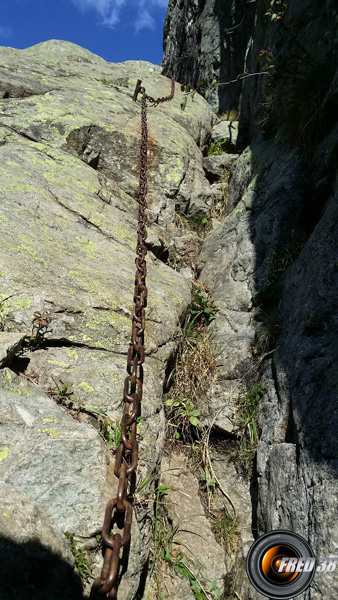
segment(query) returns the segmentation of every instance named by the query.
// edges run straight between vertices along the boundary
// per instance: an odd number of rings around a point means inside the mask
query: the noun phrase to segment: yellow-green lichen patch
[[[8,457],[9,453],[9,448],[6,444],[0,452],[0,462],[4,460]]]
[[[102,297],[103,291],[107,295],[109,283],[106,272],[100,272],[98,269],[92,268],[86,264],[75,264],[73,269],[69,270],[68,273],[69,278],[75,281],[83,290],[87,291],[95,296],[96,302]],[[118,292],[113,292],[113,285],[109,289],[109,294],[111,298],[111,302],[115,302],[119,300]],[[115,298],[113,294],[113,293],[115,293]]]
[[[49,438],[53,439],[57,439],[61,435],[61,431],[59,431],[56,427],[53,427],[49,428],[39,429],[36,431],[47,434]]]
[[[45,417],[47,418],[43,418],[42,421],[46,423],[59,423],[59,419],[51,417]]]
[[[166,295],[170,297],[174,300],[174,302],[178,304],[182,304],[183,302],[184,301],[180,298],[178,298],[172,290],[171,288],[167,288],[166,291]]]
[[[28,310],[31,306],[31,299],[28,297],[17,297],[19,298],[14,298],[10,299],[10,303],[9,305],[11,309],[16,310]]]
[[[132,232],[126,227],[112,225],[113,230],[113,234],[115,239],[119,241],[123,241],[129,245],[133,248],[135,244],[135,236],[134,232]]]
[[[9,221],[9,220],[6,215],[4,215],[1,211],[0,213],[0,225],[7,225]]]
[[[50,359],[46,361],[50,364],[56,365],[64,368],[68,368],[69,367],[69,363],[66,363],[62,361],[52,360]]]
[[[6,509],[2,511],[2,516],[6,518],[10,518],[11,516],[11,514],[9,510],[7,509]]]
[[[76,350],[76,349],[67,348],[66,351],[68,357],[75,361],[78,360],[78,354]]]
[[[91,341],[91,346],[96,348],[101,349],[105,348],[105,344],[98,341]],[[118,344],[120,343],[120,338],[118,337],[116,338],[115,339],[115,343]],[[113,344],[109,344],[113,349],[114,345]],[[87,339],[90,340],[90,338]]]
[[[115,371],[107,369],[101,368],[100,367],[97,374],[101,377],[107,377],[113,380],[114,384],[118,386],[122,385],[121,384],[121,378]]]
[[[11,311],[18,310],[22,311],[26,310],[31,307],[31,302],[30,298],[26,297],[22,298],[13,296],[12,298],[8,297],[8,294],[0,294],[0,299],[1,297],[2,302],[0,306],[0,317],[2,321],[6,318]]]
[[[225,222],[228,223],[230,223],[236,219],[237,215],[244,212],[244,208],[241,206],[239,207],[238,207],[227,217]]]
[[[130,323],[128,318],[113,311],[109,312],[106,312],[102,314],[92,315],[89,320],[85,323],[86,327],[93,330],[99,330],[102,326],[106,326],[109,324],[114,326],[121,327],[125,326]]]
[[[7,166],[12,167],[15,169],[17,169],[21,170],[22,166],[21,164],[12,160],[8,160],[4,162]]]
[[[32,392],[28,386],[27,387],[27,382],[23,380],[18,377],[16,377],[14,381],[12,375],[8,369],[7,369],[5,373],[6,381],[3,382],[4,388],[9,391],[20,396],[24,396],[28,397],[32,396]],[[19,385],[16,384],[19,382]]]
[[[41,264],[45,267],[49,267],[48,266],[47,262],[42,258],[41,253],[41,247],[38,242],[33,236],[29,236],[24,234],[19,234],[18,238],[22,243],[17,246],[17,250],[29,258]]]
[[[80,238],[78,237],[76,238],[77,242],[73,242],[73,245],[78,248],[84,251],[88,257],[88,258],[92,259],[96,259],[98,256],[98,251],[93,240],[89,240],[85,238]]]
[[[81,390],[90,392],[94,392],[95,391],[93,387],[92,387],[86,382],[81,382],[78,386]]]

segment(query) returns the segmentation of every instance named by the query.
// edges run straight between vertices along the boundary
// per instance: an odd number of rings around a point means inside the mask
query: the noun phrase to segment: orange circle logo
[[[307,589],[311,584],[315,571],[313,567],[315,563],[312,550],[307,542],[299,535],[286,530],[276,530],[262,536],[256,540],[250,549],[247,558],[247,574],[250,581],[257,591],[271,600],[288,600],[293,599]],[[311,568],[307,568],[309,563]]]

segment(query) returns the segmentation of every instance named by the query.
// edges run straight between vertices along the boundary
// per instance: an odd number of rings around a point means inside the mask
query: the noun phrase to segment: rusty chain
[[[100,576],[94,581],[91,592],[90,599],[95,600],[106,598],[117,599],[118,575],[121,549],[129,543],[131,535],[132,512],[131,493],[131,478],[137,467],[138,461],[137,419],[142,398],[143,378],[143,365],[145,357],[144,337],[145,323],[145,309],[147,305],[146,266],[146,259],[147,249],[145,243],[147,236],[146,226],[147,218],[145,213],[147,206],[146,198],[147,192],[147,146],[148,142],[147,101],[155,108],[158,104],[174,99],[175,82],[172,76],[171,81],[171,93],[167,96],[155,99],[148,95],[138,79],[133,98],[136,102],[138,94],[142,93],[141,104],[141,137],[139,191],[139,209],[136,254],[136,267],[134,297],[134,311],[132,319],[132,334],[128,351],[127,366],[128,375],[125,380],[123,395],[125,403],[122,419],[121,434],[121,441],[116,451],[114,474],[119,478],[117,497],[109,501],[106,507],[102,533],[102,540],[104,561]],[[123,531],[122,536],[118,532],[111,534],[114,523]]]

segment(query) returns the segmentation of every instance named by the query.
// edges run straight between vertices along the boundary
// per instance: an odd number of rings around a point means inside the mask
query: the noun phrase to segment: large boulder
[[[103,520],[105,502],[116,494],[116,480],[112,475],[111,457],[95,429],[76,421],[43,392],[58,387],[72,392],[72,406],[84,405],[107,415],[117,426],[122,414],[122,396],[132,315],[137,227],[140,132],[140,100],[132,101],[136,82],[140,77],[149,94],[155,97],[169,94],[171,81],[160,75],[160,67],[136,60],[114,65],[74,44],[54,40],[23,50],[0,48],[1,116],[0,130],[1,248],[1,294],[2,364],[10,367],[1,376],[1,414],[6,415],[0,464],[5,484],[14,488],[4,509],[15,533],[15,503],[21,495],[30,515],[44,514],[44,526],[27,529],[27,537],[45,546],[48,528],[57,530],[62,561],[69,561],[69,542],[63,537],[66,530],[84,543],[91,569],[86,589],[101,570],[102,558],[96,538]],[[148,111],[149,138],[148,153],[148,223],[151,241],[149,248],[168,247],[175,235],[175,212],[210,214],[210,189],[203,173],[201,149],[209,137],[214,116],[202,98],[195,99],[194,110],[181,111],[182,93],[177,85],[175,99]],[[149,289],[146,331],[146,354],[142,416],[139,426],[140,443],[139,480],[156,471],[163,451],[164,417],[161,400],[167,365],[177,346],[181,323],[190,301],[190,281],[149,251],[147,284]],[[120,598],[134,599],[147,557],[152,530],[150,505],[139,505],[134,519],[128,569],[120,590]],[[12,358],[24,338],[25,351]],[[48,553],[57,550],[50,543]],[[31,515],[31,523],[39,522]]]

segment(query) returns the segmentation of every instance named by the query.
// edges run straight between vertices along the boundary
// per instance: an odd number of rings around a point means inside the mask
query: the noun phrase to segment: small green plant
[[[216,481],[212,475],[208,467],[204,467],[206,468],[201,471],[201,478],[202,484],[204,489],[208,489],[208,488],[212,490],[216,488]]]
[[[259,401],[266,391],[263,383],[258,386],[249,388],[244,395],[238,398],[237,403],[237,416],[236,421],[242,431],[245,430],[250,442],[254,447],[258,441],[257,430],[257,420],[260,413],[259,405]]]
[[[167,413],[169,421],[169,426],[174,427],[176,430],[173,435],[174,439],[181,439],[184,441],[191,441],[199,427],[199,422],[198,418],[200,414],[200,410],[196,409],[194,403],[190,400],[186,398],[182,398],[180,399],[167,399],[164,403],[167,408]]]
[[[274,71],[275,67],[276,69],[275,59],[269,47],[264,49],[262,49],[258,55],[257,60],[258,64],[260,64],[261,70],[267,72]]]
[[[15,295],[11,295],[11,296],[4,297],[0,302],[0,331],[5,331],[5,323],[9,310],[7,305],[6,307],[6,302]]]
[[[163,558],[172,565],[175,572],[183,576],[190,584],[195,600],[200,600],[219,599],[222,591],[217,586],[217,582],[215,579],[209,586],[208,590],[204,590],[201,584],[187,563],[184,554],[181,552],[174,556],[169,553],[161,557]]]
[[[260,412],[260,408],[259,404],[261,399],[265,392],[265,388],[262,383],[255,387],[251,387],[242,395],[236,400],[236,407],[237,411],[234,419],[240,434],[240,441],[238,455],[245,473],[249,473],[252,467],[252,463],[255,454],[258,441],[257,424]]]
[[[26,338],[26,342],[29,348],[34,349],[42,348],[45,344],[45,337],[46,333],[52,331],[48,329],[52,319],[48,312],[43,314],[39,311],[35,311],[33,315],[31,337]]]
[[[83,548],[79,547],[79,542],[75,540],[75,533],[65,532],[65,536],[66,536],[70,543],[70,549],[74,557],[75,566],[81,577],[85,580],[90,576],[90,571],[89,562],[86,554]]]
[[[265,16],[267,16],[270,18],[271,22],[276,21],[282,19],[286,12],[287,8],[287,0],[270,0],[270,5],[267,12],[266,11]]]
[[[100,434],[103,439],[108,445],[112,450],[116,451],[120,443],[121,439],[121,432],[122,426],[121,422],[116,423],[106,415],[100,414],[98,417],[98,421],[100,425]]]
[[[192,102],[194,101],[195,93],[196,95],[197,90],[193,89],[191,89],[190,85],[186,85],[182,84],[181,86],[181,90],[184,94],[180,104],[181,110],[184,111],[186,107],[188,99],[188,97],[190,97]]]
[[[199,237],[204,237],[212,228],[212,222],[211,218],[204,215],[188,216],[177,213],[175,215],[175,223],[177,227],[186,229],[189,231],[193,231],[197,233]]]
[[[73,391],[71,390],[72,382],[64,382],[60,379],[58,383],[52,375],[52,378],[56,387],[54,390],[50,389],[48,390],[49,394],[54,398],[57,403],[63,405],[68,408],[73,408],[74,404],[75,404],[71,398]]]
[[[169,434],[169,439],[193,439],[198,433],[197,425],[193,425],[194,419],[199,417],[198,413],[193,414],[206,391],[216,376],[216,369],[212,346],[210,340],[212,333],[206,328],[216,316],[216,307],[209,297],[206,289],[194,283],[192,293],[192,301],[187,314],[185,323],[182,329],[182,339],[176,357],[176,362],[167,379],[167,389],[170,390],[169,403],[167,407],[168,413],[172,414],[179,410],[180,426],[186,424],[181,430],[177,426],[174,435]],[[172,427],[168,430],[173,432]],[[195,430],[190,429],[195,426]]]
[[[224,153],[230,152],[232,151],[234,147],[232,143],[229,139],[222,139],[224,140],[219,140],[211,143],[209,147],[207,152],[207,156],[211,156],[220,155]]]
[[[215,319],[216,315],[217,309],[213,301],[209,298],[207,290],[200,285],[196,284],[193,284],[192,291],[192,301],[189,307],[188,316],[183,330],[184,335],[188,336],[192,333],[194,328],[197,324],[208,325]]]
[[[203,237],[207,234],[206,233],[212,229],[212,223],[211,218],[203,215],[198,215],[194,217],[189,217],[189,219],[190,225],[193,231],[194,231],[198,234]]]

